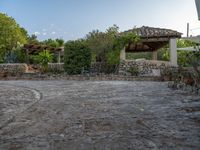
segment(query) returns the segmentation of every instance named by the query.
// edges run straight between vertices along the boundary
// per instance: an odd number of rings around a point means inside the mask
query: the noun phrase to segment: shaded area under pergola
[[[57,54],[58,56],[58,63],[60,63],[61,56],[63,53],[64,49],[63,47],[57,48],[52,47],[44,45],[32,44],[25,44],[23,48],[24,52],[25,50],[26,58],[26,63],[29,64],[29,55],[36,55],[41,52],[45,50],[47,50],[51,53]]]
[[[144,26],[140,28],[135,28],[131,30],[125,31],[124,33],[132,32],[139,36],[140,37],[140,41],[139,42],[135,44],[131,43],[121,51],[121,55],[120,56],[121,60],[125,60],[126,59],[125,56],[126,52],[130,53],[143,52],[152,52],[152,58],[153,60],[157,60],[157,50],[163,47],[169,43],[170,45],[170,62],[171,60],[172,64],[177,65],[177,59],[176,44],[176,40],[177,38],[181,38],[182,33],[180,33],[176,31],[168,29],[156,28]]]

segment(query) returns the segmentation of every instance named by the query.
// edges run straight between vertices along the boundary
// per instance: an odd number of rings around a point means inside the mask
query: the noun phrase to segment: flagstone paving
[[[0,81],[0,150],[7,150],[67,150],[91,150],[95,149],[100,150],[122,150],[131,149],[140,150],[151,149],[198,150],[200,149],[200,96],[190,94],[184,91],[172,90],[167,87],[167,83],[163,82],[144,82],[112,81],[67,81],[63,80],[53,81],[24,81]]]

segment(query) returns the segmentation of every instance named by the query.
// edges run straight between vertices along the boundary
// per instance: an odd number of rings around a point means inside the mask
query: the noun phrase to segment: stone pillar
[[[61,52],[59,50],[58,55],[58,63],[62,62],[59,60],[61,60],[60,56],[61,58],[61,53],[60,55]]]
[[[153,51],[152,54],[152,60],[157,60],[157,51]]]
[[[121,60],[126,60],[126,56],[125,47],[121,50],[120,55],[120,60],[123,61]]]
[[[170,45],[170,61],[172,65],[177,66],[177,43],[176,38],[171,38],[169,43]]]
[[[29,50],[27,49],[25,49],[26,57],[25,55],[25,59],[27,66],[30,62],[29,61]]]

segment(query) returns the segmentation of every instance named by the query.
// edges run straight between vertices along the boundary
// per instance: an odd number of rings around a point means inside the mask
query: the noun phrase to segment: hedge
[[[76,40],[78,41],[70,41],[65,44],[64,61],[64,68],[66,72],[67,73],[71,75],[72,74],[80,74],[84,71],[88,71],[90,69],[91,59],[91,52],[89,48],[85,42],[81,40]]]

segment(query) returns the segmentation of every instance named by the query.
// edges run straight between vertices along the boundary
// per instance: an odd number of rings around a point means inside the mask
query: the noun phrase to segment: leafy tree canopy
[[[86,40],[92,53],[93,57],[93,61],[103,62],[109,64],[118,64],[119,62],[120,50],[125,46],[130,43],[133,43],[139,41],[138,35],[137,37],[136,34],[132,33],[119,33],[119,27],[115,25],[112,25],[114,26],[108,28],[105,32],[101,32],[98,30],[94,30],[88,34],[86,36]]]
[[[5,14],[1,13],[0,14],[0,59],[1,62],[6,53],[10,51],[14,48],[18,46],[18,45],[25,44],[27,40],[27,33],[25,29],[20,27],[13,18],[10,17]]]
[[[37,40],[37,36],[34,34],[30,35],[32,36],[28,36],[28,44],[39,44],[41,43]]]
[[[64,46],[64,40],[62,39],[54,39],[56,40],[50,39],[48,39],[40,43],[47,45],[51,47],[58,48]]]

